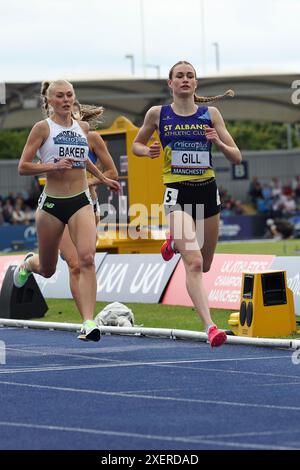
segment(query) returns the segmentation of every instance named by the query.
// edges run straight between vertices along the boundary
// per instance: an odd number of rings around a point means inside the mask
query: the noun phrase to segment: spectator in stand
[[[4,222],[3,211],[3,201],[1,197],[0,198],[0,224],[1,226]]]
[[[297,209],[298,210],[300,210],[300,184],[299,187],[295,189],[295,198]]]
[[[271,214],[272,218],[281,218],[282,216],[283,201],[281,193],[277,195],[272,197],[272,201]]]
[[[283,187],[282,189],[282,193],[284,196],[288,196],[292,195],[293,197],[292,181],[288,181]]]
[[[35,224],[35,210],[34,210],[28,205],[26,205],[24,209],[25,214],[27,221],[28,224]]]
[[[299,204],[300,206],[300,181],[297,186],[296,186],[294,190],[295,196],[296,206],[297,204],[298,209],[300,209]]]
[[[262,188],[261,184],[255,176],[250,184],[249,191],[248,190],[251,200],[252,204],[256,207],[256,203],[258,198],[263,198],[262,192]]]
[[[3,214],[4,222],[8,224],[12,223],[12,215],[14,208],[13,203],[10,197],[8,197],[5,201],[3,207]]]
[[[277,177],[273,177],[271,182],[272,192],[272,197],[281,196],[282,194],[282,188],[281,183]]]
[[[264,183],[262,188],[262,192],[263,200],[264,198],[267,202],[271,203],[272,199],[272,188],[270,184],[268,183]]]
[[[244,215],[245,212],[241,202],[240,200],[236,200],[235,202],[234,209],[234,215]]]
[[[225,202],[223,206],[222,204],[222,216],[225,217],[231,216],[234,215],[232,208],[232,205],[230,200],[229,200]]]
[[[262,214],[267,215],[270,213],[272,205],[272,200],[269,200],[269,201],[263,198],[258,198],[256,202],[256,206],[258,213]]]
[[[7,197],[6,199],[10,199],[10,200],[12,204],[13,205],[14,205],[16,197],[15,196],[13,192],[10,192]]]
[[[28,224],[28,220],[26,215],[23,209],[24,207],[24,202],[22,198],[18,197],[16,199],[14,208],[12,214],[11,223],[14,224]]]
[[[297,209],[296,204],[296,202],[294,198],[294,194],[292,192],[291,194],[284,196],[283,200],[282,211],[284,216],[288,216],[293,215],[295,214]]]
[[[252,199],[252,193],[255,187],[255,186],[258,182],[258,179],[255,175],[255,178],[254,176],[250,182],[249,186],[248,193]]]
[[[298,189],[300,186],[300,175],[295,176],[292,180],[291,185],[291,186],[294,191],[295,191],[297,187]]]

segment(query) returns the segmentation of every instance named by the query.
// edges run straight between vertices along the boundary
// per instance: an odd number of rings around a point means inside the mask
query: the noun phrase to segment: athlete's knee
[[[79,256],[79,269],[94,266],[94,253],[89,253],[89,252]]]
[[[188,271],[191,273],[195,273],[202,272],[203,270],[203,260],[201,256],[192,256],[194,257],[189,257],[189,258],[186,262],[186,266]]]

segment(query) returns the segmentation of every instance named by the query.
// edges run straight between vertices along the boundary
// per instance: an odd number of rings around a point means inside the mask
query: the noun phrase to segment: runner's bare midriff
[[[65,197],[74,195],[84,191],[87,189],[87,182],[85,173],[85,169],[72,169],[68,170],[61,170],[50,173],[48,173],[47,178],[45,189],[45,193],[51,196],[56,197]]]

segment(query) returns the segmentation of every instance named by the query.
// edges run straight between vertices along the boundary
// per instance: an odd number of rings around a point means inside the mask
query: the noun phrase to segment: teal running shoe
[[[95,341],[95,342],[99,341],[101,337],[101,333],[100,330],[95,321],[91,320],[85,320],[82,326],[80,334],[77,339],[80,339],[84,341]]]
[[[15,286],[15,287],[19,288],[23,287],[26,283],[32,272],[27,269],[26,267],[26,263],[28,259],[34,255],[34,253],[28,253],[21,264],[17,266],[16,267],[14,271],[13,278],[13,282]]]

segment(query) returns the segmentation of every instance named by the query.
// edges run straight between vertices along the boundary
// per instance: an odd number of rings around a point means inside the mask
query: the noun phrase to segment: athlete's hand
[[[103,185],[104,183],[110,189],[115,192],[120,192],[121,187],[119,182],[105,177],[103,181]]]
[[[151,158],[156,158],[160,156],[161,147],[159,142],[157,141],[156,140],[153,144],[152,143],[148,149],[148,156]]]
[[[59,170],[63,170],[72,169],[73,163],[73,159],[68,157],[67,158],[63,158],[58,160],[55,164],[55,169]]]
[[[216,128],[206,127],[205,130],[205,135],[207,140],[217,145],[221,143],[222,143],[216,130],[214,129]]]

